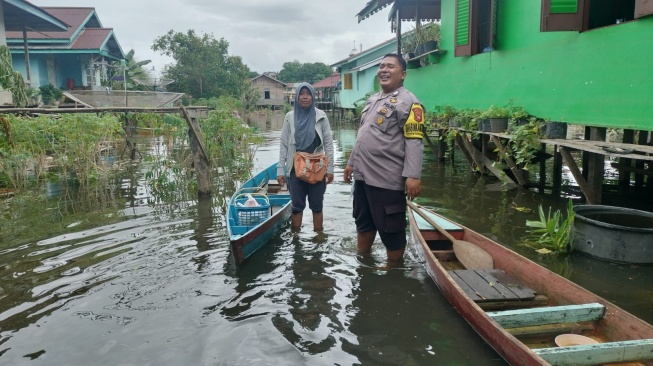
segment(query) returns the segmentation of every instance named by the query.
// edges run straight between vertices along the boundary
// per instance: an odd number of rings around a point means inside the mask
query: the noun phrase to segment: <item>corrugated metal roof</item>
[[[312,85],[315,89],[320,88],[330,87],[334,87],[336,83],[340,81],[341,77],[340,73],[333,73],[332,75],[315,83]]]
[[[370,0],[365,6],[357,15],[359,24],[363,20],[367,18],[380,10],[386,7],[390,4],[394,3],[395,0]]]
[[[37,40],[35,39],[53,40],[70,39],[80,28],[88,23],[87,21],[91,15],[95,15],[95,19],[87,26],[98,28],[102,27],[95,14],[95,8],[79,7],[42,7],[42,9],[51,15],[70,25],[67,31],[61,32],[41,32],[27,31],[27,38]],[[9,31],[5,33],[7,39],[12,39],[14,38],[22,40],[23,36],[21,31]]]
[[[68,25],[45,11],[41,8],[34,5],[24,0],[1,0],[3,3],[4,22],[5,32],[9,32],[14,31],[22,33],[24,26],[28,26],[32,29],[40,31],[64,31],[68,29]]]
[[[430,21],[440,19],[441,7],[441,0],[370,0],[365,6],[357,15],[359,22],[367,18],[391,4],[393,4],[388,18],[390,20],[396,18],[396,9],[399,8],[400,18],[402,20],[415,20],[417,17],[417,10],[419,5],[420,20],[425,21]]]
[[[376,49],[396,41],[396,38],[392,38],[388,40],[367,49],[363,51],[350,56],[331,65],[333,67],[340,65],[344,63],[349,62],[367,54]]]
[[[69,47],[71,49],[100,49],[104,44],[112,33],[112,29],[104,28],[85,28],[82,32]]]

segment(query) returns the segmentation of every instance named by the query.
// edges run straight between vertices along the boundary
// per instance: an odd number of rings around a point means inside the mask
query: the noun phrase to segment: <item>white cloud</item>
[[[260,73],[266,71],[280,71],[284,62],[296,60],[303,62],[321,62],[331,64],[347,57],[355,42],[358,49],[362,43],[364,50],[396,36],[390,30],[387,8],[358,24],[356,15],[365,5],[368,0],[332,0],[328,2],[297,0],[119,0],[30,0],[38,6],[79,7],[94,7],[104,27],[112,28],[125,53],[134,48],[136,58],[140,60],[150,59],[158,72],[171,60],[150,49],[154,40],[170,31],[183,32],[193,28],[198,34],[209,33],[218,39],[223,38],[228,41],[230,54],[240,56],[251,69]]]

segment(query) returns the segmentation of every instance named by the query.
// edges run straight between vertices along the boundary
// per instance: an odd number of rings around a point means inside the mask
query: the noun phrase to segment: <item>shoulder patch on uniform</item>
[[[413,103],[411,107],[410,113],[408,119],[407,119],[403,130],[405,138],[410,139],[423,139],[425,127],[424,122],[424,108],[421,104],[417,103]]]

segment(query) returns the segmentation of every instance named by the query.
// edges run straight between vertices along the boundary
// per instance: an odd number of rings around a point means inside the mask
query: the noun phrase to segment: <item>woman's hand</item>
[[[327,173],[325,176],[325,178],[326,184],[330,184],[334,179],[334,174]]]
[[[277,180],[279,184],[283,187],[286,183],[285,176],[283,175],[279,175],[278,177],[277,175]]]

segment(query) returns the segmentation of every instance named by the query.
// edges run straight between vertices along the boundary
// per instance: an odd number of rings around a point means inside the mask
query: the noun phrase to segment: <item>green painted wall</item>
[[[460,108],[486,108],[492,105],[505,105],[511,100],[535,116],[551,120],[588,125],[647,130],[653,130],[653,16],[634,21],[583,32],[540,32],[540,0],[500,0],[498,17],[497,50],[468,57],[454,57],[454,0],[442,0],[442,39],[440,49],[447,51],[437,64],[409,70],[405,84],[422,102],[429,111],[445,105],[450,105]]]

